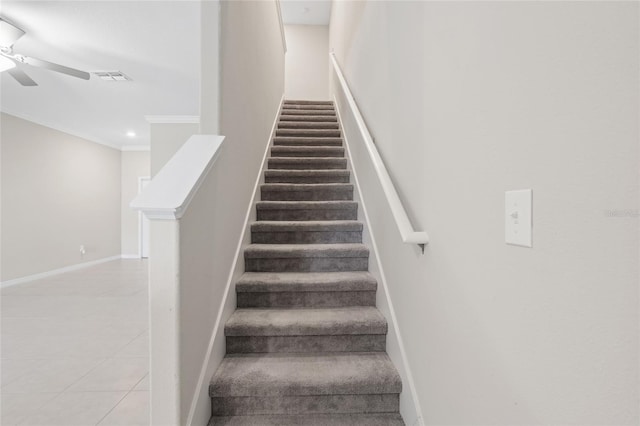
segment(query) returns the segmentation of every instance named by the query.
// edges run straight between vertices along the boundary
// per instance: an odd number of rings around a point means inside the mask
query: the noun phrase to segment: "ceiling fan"
[[[6,71],[23,86],[37,86],[37,83],[32,79],[22,70],[15,68],[17,63],[21,63],[35,67],[47,69],[85,80],[90,80],[90,74],[86,72],[47,61],[22,55],[14,52],[13,47],[14,43],[24,35],[26,32],[2,18],[0,18],[0,72]]]

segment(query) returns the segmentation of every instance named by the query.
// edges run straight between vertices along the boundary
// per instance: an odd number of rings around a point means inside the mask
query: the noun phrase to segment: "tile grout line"
[[[132,386],[130,390],[126,392],[124,396],[102,417],[94,426],[98,426],[125,398],[134,391],[135,387],[147,377],[149,373],[147,372],[143,377]]]

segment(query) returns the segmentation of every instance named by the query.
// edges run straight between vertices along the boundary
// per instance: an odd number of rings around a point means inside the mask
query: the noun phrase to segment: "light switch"
[[[532,189],[508,191],[505,192],[505,242],[509,244],[527,247],[532,247]]]

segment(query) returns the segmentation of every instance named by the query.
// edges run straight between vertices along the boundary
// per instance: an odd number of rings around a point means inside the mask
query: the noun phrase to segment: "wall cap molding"
[[[161,220],[175,220],[180,219],[186,210],[219,154],[221,145],[226,137],[218,135],[193,135],[187,141],[155,176],[145,188],[130,204],[131,209],[140,211],[150,219]]]

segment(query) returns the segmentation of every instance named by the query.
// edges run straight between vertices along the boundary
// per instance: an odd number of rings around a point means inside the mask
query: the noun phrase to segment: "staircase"
[[[400,377],[385,351],[387,322],[375,306],[377,282],[368,272],[369,249],[362,243],[363,224],[357,221],[357,203],[353,201],[353,190],[342,143],[340,128],[332,102],[284,101],[257,207],[257,220],[251,227],[252,244],[245,249],[245,273],[236,284],[237,308],[225,325],[227,354],[211,381],[209,390],[212,402],[211,426],[339,426],[389,426],[404,425],[399,412]]]

